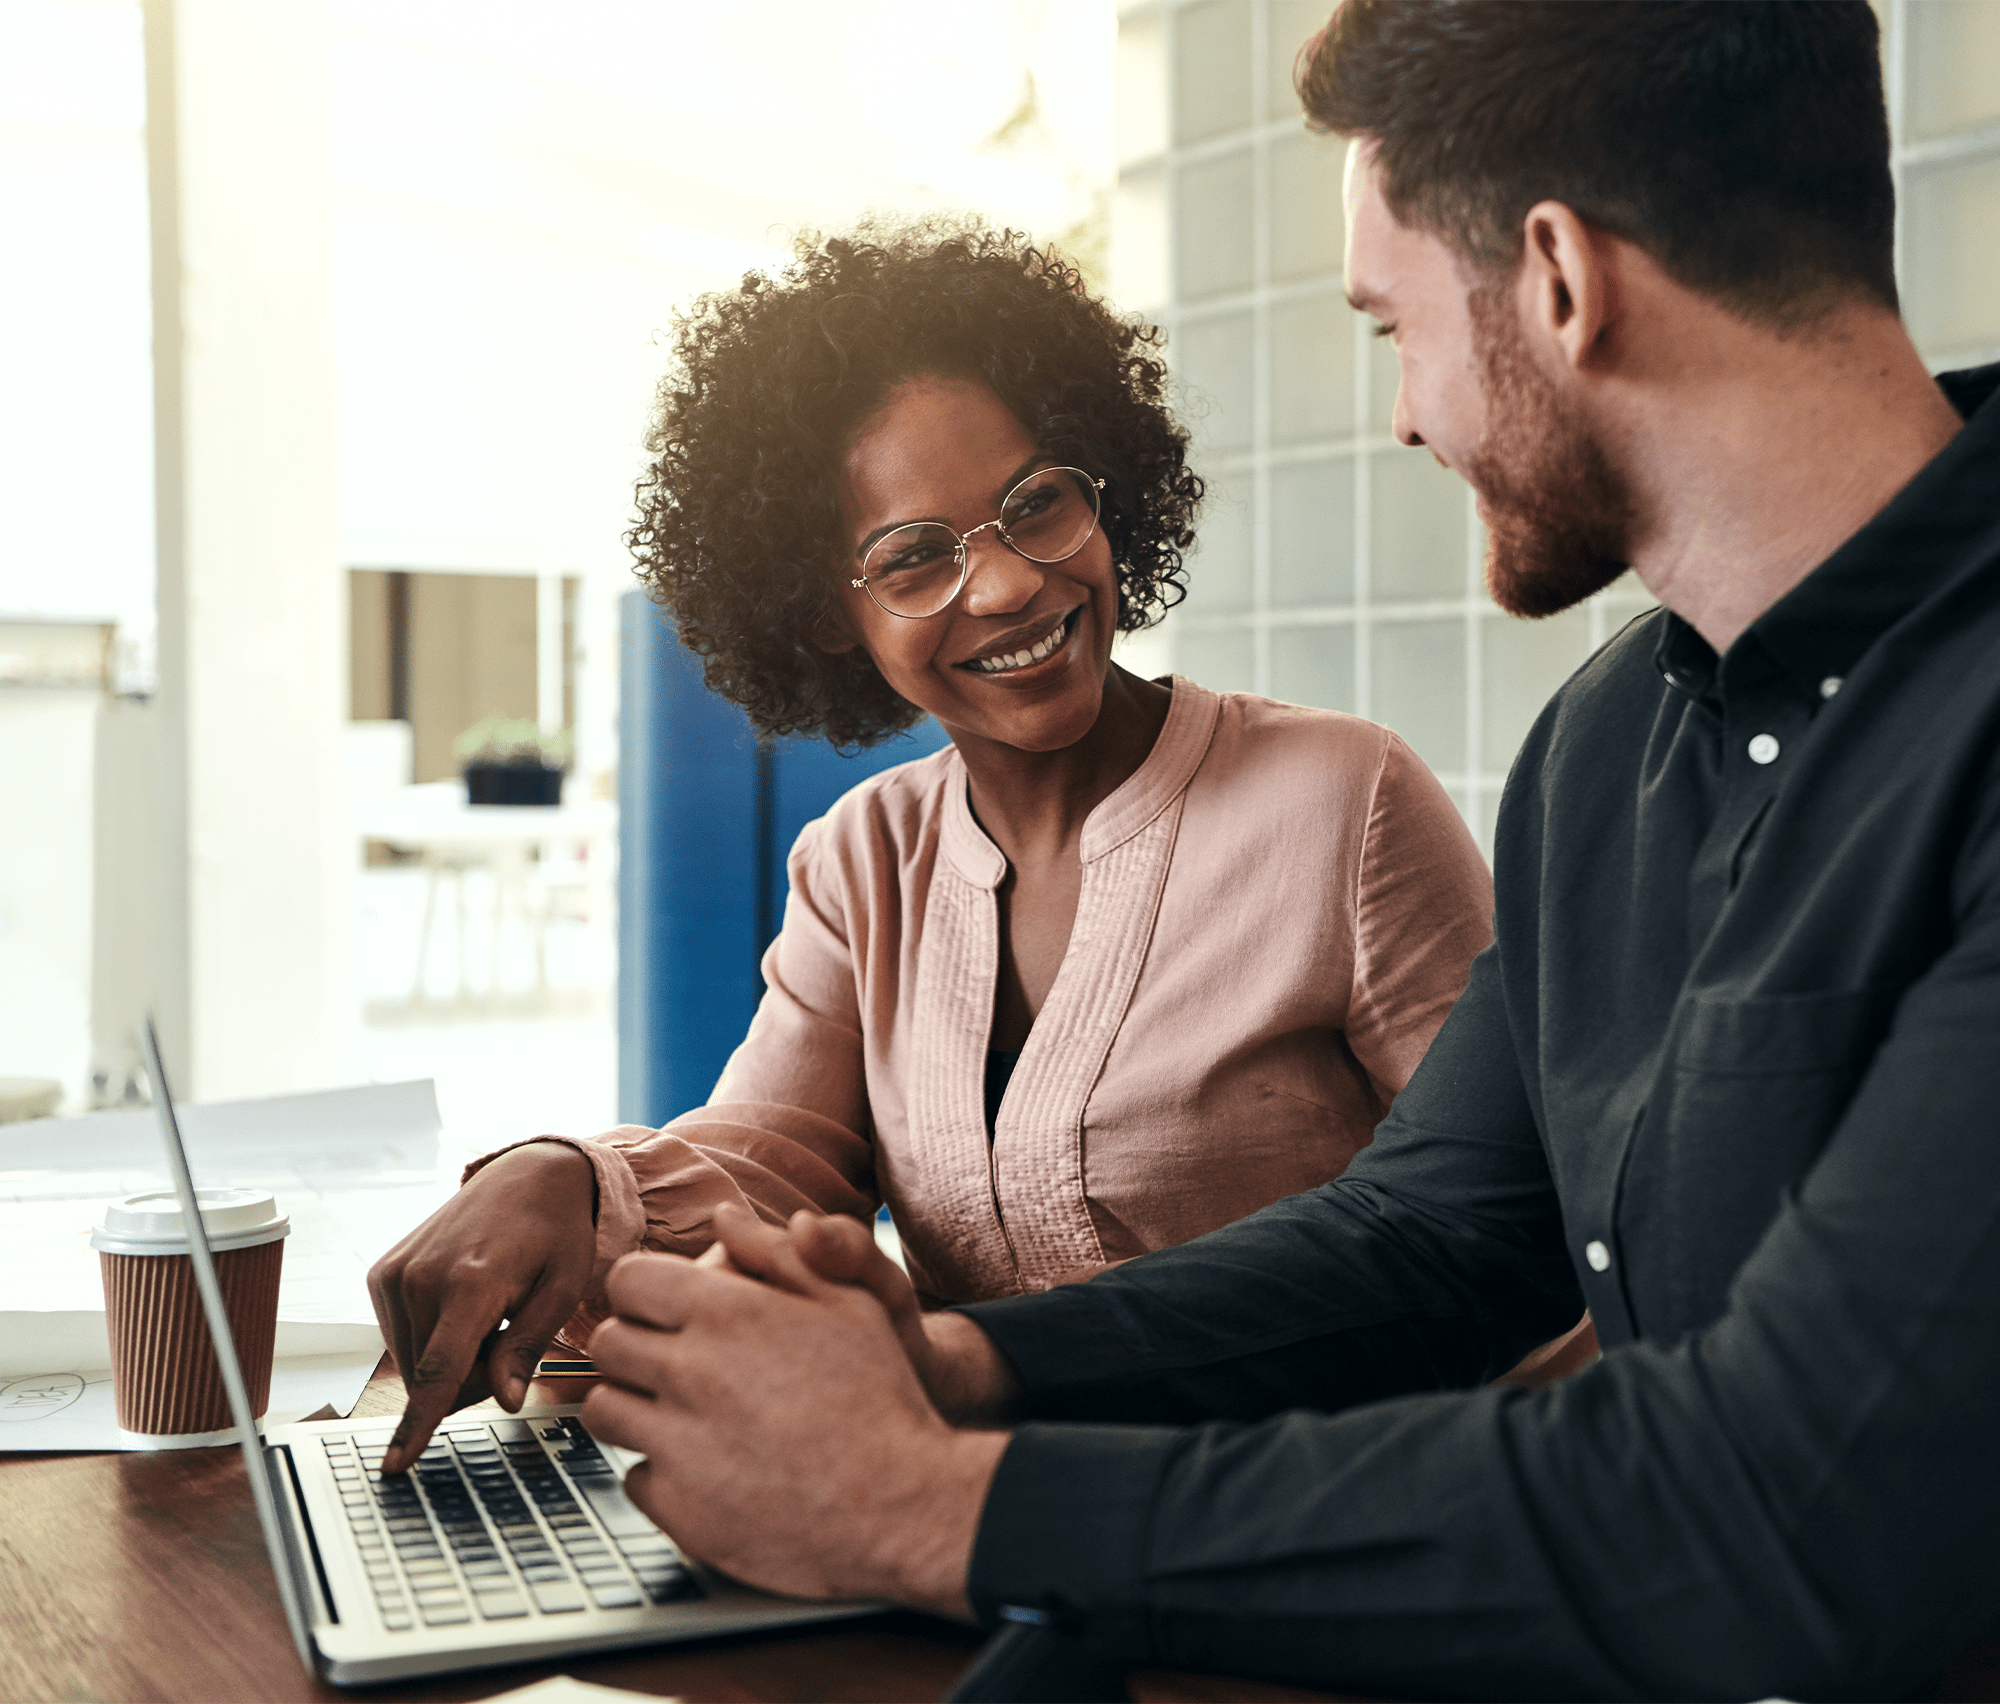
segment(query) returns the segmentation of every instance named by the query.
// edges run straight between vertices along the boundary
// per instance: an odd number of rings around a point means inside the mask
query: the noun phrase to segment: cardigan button
[[[1605,1243],[1599,1240],[1592,1240],[1585,1246],[1585,1258],[1592,1270],[1601,1273],[1607,1271],[1611,1263],[1610,1253]]]
[[[1778,740],[1768,733],[1759,733],[1749,740],[1746,753],[1755,764],[1767,765],[1775,761],[1781,752]]]

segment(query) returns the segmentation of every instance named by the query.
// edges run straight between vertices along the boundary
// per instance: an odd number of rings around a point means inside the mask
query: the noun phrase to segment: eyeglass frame
[[[1091,524],[1077,544],[1060,556],[1044,559],[1029,556],[1009,539],[998,516],[961,534],[942,521],[909,521],[887,531],[870,546],[870,555],[881,542],[908,527],[937,526],[954,538],[958,579],[949,595],[934,609],[920,614],[911,614],[892,608],[874,595],[871,582],[882,577],[863,574],[849,580],[850,588],[863,590],[876,607],[899,619],[926,620],[946,611],[963,591],[970,575],[970,541],[979,533],[990,528],[1010,551],[1037,566],[1052,566],[1071,559],[1083,549],[1098,530],[1102,515],[1101,498],[1094,495],[1103,491],[1106,481],[1070,464],[1057,464],[1027,473],[1006,492],[1000,505],[1003,515],[1008,501],[1025,485],[1047,473],[1067,471],[1078,475],[1093,487],[1093,515]]]

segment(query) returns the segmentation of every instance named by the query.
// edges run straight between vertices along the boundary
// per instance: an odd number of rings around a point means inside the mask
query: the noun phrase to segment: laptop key
[[[474,1600],[482,1617],[489,1620],[524,1618],[528,1613],[528,1606],[523,1597],[517,1592],[485,1594]]]
[[[643,1579],[641,1585],[647,1599],[656,1604],[704,1596],[699,1583],[683,1569],[671,1577]]]
[[[664,1534],[655,1529],[643,1534],[620,1535],[615,1541],[619,1550],[629,1557],[650,1554],[678,1554],[676,1547]]]
[[[420,1613],[425,1626],[433,1627],[464,1624],[472,1619],[471,1612],[466,1606],[461,1604],[453,1606],[442,1606],[421,1609]]]
[[[544,1614],[556,1614],[580,1611],[585,1607],[583,1593],[573,1584],[564,1581],[544,1583],[531,1582],[527,1589],[537,1608]]]
[[[641,1593],[627,1585],[621,1583],[616,1585],[591,1587],[590,1596],[599,1609],[612,1609],[638,1606],[642,1602]]]
[[[592,1509],[604,1527],[613,1537],[657,1535],[660,1529],[629,1500],[618,1483],[608,1481],[600,1485],[589,1485],[582,1488]]]
[[[495,1557],[488,1559],[478,1559],[461,1562],[462,1572],[470,1579],[498,1577],[506,1577],[509,1571],[504,1563]]]

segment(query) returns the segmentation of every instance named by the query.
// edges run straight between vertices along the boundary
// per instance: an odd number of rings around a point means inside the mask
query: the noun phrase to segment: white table
[[[439,886],[449,876],[455,885],[458,923],[458,994],[467,995],[465,873],[475,868],[489,869],[494,879],[494,988],[496,993],[499,934],[509,902],[515,904],[528,927],[535,949],[538,992],[547,992],[546,927],[556,887],[583,886],[591,908],[608,904],[616,841],[617,806],[610,800],[581,800],[553,806],[470,805],[461,781],[444,781],[375,791],[355,797],[353,828],[362,842],[377,841],[420,855],[428,874],[424,919],[417,953],[412,1000],[420,1003]],[[565,853],[583,874],[562,879],[549,875]]]

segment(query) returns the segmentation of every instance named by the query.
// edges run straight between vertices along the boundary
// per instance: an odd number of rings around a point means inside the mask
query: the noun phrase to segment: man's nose
[[[1396,399],[1392,416],[1392,431],[1397,441],[1407,447],[1417,447],[1425,442],[1415,426],[1409,403],[1408,389],[1399,372]]]
[[[982,531],[969,536],[965,544],[968,552],[967,580],[963,600],[967,614],[1010,614],[1028,604],[1041,588],[1046,570],[1015,552],[992,531]]]

